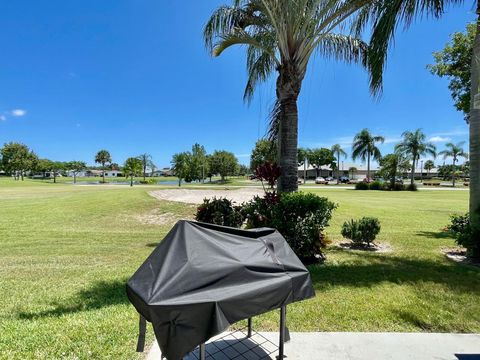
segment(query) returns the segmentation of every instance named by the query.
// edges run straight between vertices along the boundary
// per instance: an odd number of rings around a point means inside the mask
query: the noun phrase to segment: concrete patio
[[[324,359],[333,360],[413,360],[480,360],[480,334],[448,334],[426,333],[316,333],[291,333],[291,341],[285,344],[285,352],[288,360]],[[276,354],[266,356],[272,349],[268,342],[264,356],[256,354],[236,358],[239,359],[274,359]],[[161,354],[156,341],[148,353],[147,360],[160,360]],[[207,356],[207,359],[224,360],[235,358],[235,354],[227,356],[219,352],[213,357]],[[259,333],[276,345],[278,341],[278,333]],[[189,355],[185,360],[197,359],[195,356]],[[230,334],[225,333],[213,339],[215,342],[217,338]],[[210,348],[215,347],[212,343]]]

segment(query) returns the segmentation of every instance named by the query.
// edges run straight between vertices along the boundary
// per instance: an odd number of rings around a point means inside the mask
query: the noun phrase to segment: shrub
[[[369,184],[365,182],[359,182],[355,185],[355,189],[358,190],[369,190]]]
[[[364,217],[358,220],[351,219],[343,224],[341,233],[343,237],[351,240],[355,243],[361,245],[367,244],[369,246],[373,242],[380,231],[381,227],[378,218]]]
[[[463,215],[451,215],[451,222],[446,228],[455,238],[458,245],[466,248],[468,256],[475,259],[480,260],[480,230],[471,225],[469,213]]]
[[[257,197],[248,203],[244,204],[243,210],[243,214],[247,221],[247,227],[251,228],[265,226],[277,229],[285,238],[292,249],[302,261],[306,263],[317,262],[324,259],[322,250],[327,244],[327,239],[323,231],[328,225],[336,205],[326,199],[310,193],[287,193],[280,196],[274,193],[267,193],[264,198]]]
[[[392,191],[401,191],[405,190],[405,186],[403,184],[399,183],[396,182],[392,188],[390,184],[389,187],[389,189]]]
[[[241,227],[244,221],[240,206],[235,206],[232,201],[225,198],[218,198],[214,197],[213,199],[204,199],[204,202],[197,208],[197,212],[195,217],[197,221],[233,227]]]
[[[406,190],[411,191],[417,191],[418,189],[416,184],[409,184],[406,188]]]
[[[382,183],[378,181],[375,181],[369,184],[369,189],[372,190],[381,190],[383,189],[383,185]]]
[[[281,171],[280,167],[275,163],[271,163],[267,161],[267,162],[262,165],[258,166],[255,171],[256,175],[257,178],[262,181],[262,185],[265,180],[271,189],[273,189],[279,177],[280,177]]]

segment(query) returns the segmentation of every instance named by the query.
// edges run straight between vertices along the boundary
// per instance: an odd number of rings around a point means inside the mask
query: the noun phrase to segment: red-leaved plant
[[[281,171],[280,167],[275,163],[267,162],[264,163],[264,164],[257,167],[255,173],[256,171],[256,174],[257,178],[261,180],[263,185],[264,181],[267,183],[271,190],[272,189],[273,189],[279,177],[280,177]]]

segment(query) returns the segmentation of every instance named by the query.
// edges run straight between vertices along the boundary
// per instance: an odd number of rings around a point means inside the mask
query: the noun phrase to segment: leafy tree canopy
[[[471,71],[472,58],[474,41],[476,33],[476,25],[472,23],[468,24],[465,32],[455,32],[451,37],[450,41],[445,46],[443,50],[433,53],[435,64],[431,64],[427,66],[431,73],[440,77],[447,77],[450,81],[448,88],[449,88],[457,110],[463,112],[467,121],[470,110]]]
[[[250,167],[251,171],[255,171],[258,167],[268,162],[272,163],[276,163],[276,148],[274,142],[266,139],[261,139],[256,142],[255,147],[252,151],[250,159]]]

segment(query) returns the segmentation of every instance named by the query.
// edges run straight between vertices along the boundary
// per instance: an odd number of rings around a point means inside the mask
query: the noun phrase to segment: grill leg
[[[280,310],[280,325],[279,346],[279,353],[277,357],[277,360],[282,360],[287,357],[284,354],[285,331],[286,325],[286,306],[282,306]]]
[[[200,344],[199,349],[199,356],[200,360],[205,360],[206,358],[205,344],[203,343],[204,344]]]
[[[248,333],[247,337],[250,338],[251,338],[252,334],[252,318],[248,318]]]

